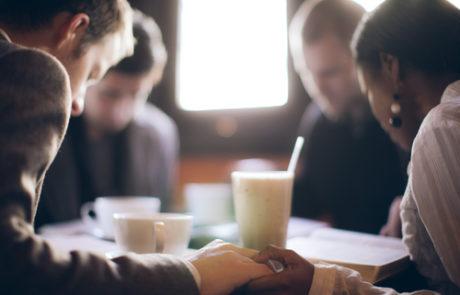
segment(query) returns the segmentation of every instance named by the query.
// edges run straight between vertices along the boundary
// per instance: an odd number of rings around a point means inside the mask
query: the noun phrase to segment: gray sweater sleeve
[[[94,253],[77,251],[69,252],[59,252],[35,234],[32,226],[44,176],[60,145],[65,132],[70,114],[71,102],[67,76],[62,66],[51,56],[34,50],[22,49],[10,43],[5,45],[6,41],[1,41],[2,45],[0,55],[0,282],[1,294],[190,294],[199,294],[195,281],[182,260],[176,257],[164,255],[127,255],[111,260]]]

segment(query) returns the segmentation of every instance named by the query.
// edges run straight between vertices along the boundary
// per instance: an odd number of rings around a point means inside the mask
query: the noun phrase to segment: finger
[[[264,276],[274,274],[271,268],[264,264],[260,264],[255,262],[251,258],[241,255],[234,251],[230,250],[223,250],[217,253],[222,256],[227,255],[227,259],[235,263],[235,268],[231,270],[236,273],[240,272],[244,272],[249,275],[247,275],[247,279],[255,279]]]
[[[268,276],[272,276],[273,275],[273,271],[267,266],[264,264],[260,264],[252,262],[248,264],[248,268],[250,276],[249,280],[253,280],[261,278]]]
[[[239,247],[234,245],[231,245],[232,247],[231,251],[232,250],[246,257],[251,258],[255,257],[258,253],[258,251],[252,249]]]
[[[270,246],[267,246],[261,251],[253,258],[256,262],[262,263],[274,257],[271,256],[275,256],[278,248],[277,247],[273,245],[268,245]]]
[[[287,281],[286,276],[282,273],[279,274],[269,275],[261,277],[257,279],[250,281],[247,287],[247,290],[251,292],[255,292],[272,289],[274,290],[277,289],[281,289],[285,287],[286,287],[286,283]]]
[[[258,254],[258,251],[252,249],[240,247],[233,244],[224,242],[221,240],[214,240],[214,241],[207,245],[206,248],[209,246],[215,249],[226,251],[227,250],[233,251],[238,253],[239,254],[249,258],[252,258]]]
[[[246,291],[246,293],[244,294],[251,295],[291,295],[289,292],[289,291],[281,289],[273,289],[269,290],[251,291]]]
[[[210,242],[202,248],[215,248],[220,246],[224,244],[225,244],[225,242],[219,239],[216,239]]]
[[[296,260],[292,258],[297,255],[294,251],[285,249],[282,249],[278,247],[273,245],[269,245],[263,250],[254,258],[255,261],[260,263],[264,263],[270,259],[279,261],[281,263],[286,266],[289,262],[293,262]]]

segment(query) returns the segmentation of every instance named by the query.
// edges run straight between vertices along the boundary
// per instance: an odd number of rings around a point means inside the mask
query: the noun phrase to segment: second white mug
[[[193,220],[193,216],[179,213],[159,213],[155,214],[141,213],[117,213],[113,215],[115,241],[121,250],[133,252],[141,254],[148,253],[164,253],[182,256],[188,247],[192,231]]]
[[[137,212],[156,213],[160,211],[161,202],[159,198],[147,196],[105,196],[96,198],[94,202],[89,202],[82,205],[81,210],[81,215],[84,222],[93,234],[99,237],[110,239],[114,239],[113,230],[113,214],[120,212]],[[92,211],[95,216],[89,215]]]

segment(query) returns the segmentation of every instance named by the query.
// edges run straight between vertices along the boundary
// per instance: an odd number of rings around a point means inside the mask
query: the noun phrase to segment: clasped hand
[[[294,251],[282,249],[274,246],[269,246],[259,253],[255,250],[248,249],[239,247],[219,240],[215,240],[201,249],[194,256],[187,258],[196,268],[200,274],[201,278],[201,295],[220,295],[228,294],[244,286],[241,290],[249,294],[300,294],[304,295],[308,293],[312,281],[314,269],[312,264],[298,255]],[[283,264],[284,270],[276,274],[269,266],[268,260],[276,260]]]

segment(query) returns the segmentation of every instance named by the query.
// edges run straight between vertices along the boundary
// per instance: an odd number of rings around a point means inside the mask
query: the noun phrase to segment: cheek
[[[351,98],[361,93],[359,86],[358,79],[357,81],[356,75],[354,76],[348,74],[350,73],[344,73],[339,79],[339,80],[337,84],[340,87],[336,89],[338,90],[348,97]]]
[[[386,130],[389,125],[388,121],[391,115],[390,107],[391,103],[391,102],[384,98],[384,96],[378,93],[374,93],[370,92],[368,96],[370,105],[373,113],[382,126],[383,126]]]
[[[77,92],[84,93],[87,91],[88,86],[89,82],[88,80],[90,75],[91,65],[92,64],[91,60],[87,55],[83,55],[79,60],[79,61],[74,70],[73,76],[73,93]]]
[[[111,111],[112,113],[111,104],[107,100],[100,96],[97,90],[89,88],[87,92],[86,103],[86,111],[85,109],[86,114],[95,120],[99,121],[104,119],[105,117],[110,116]]]

